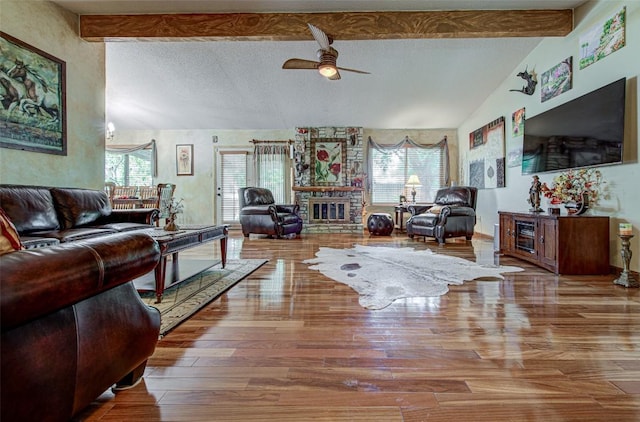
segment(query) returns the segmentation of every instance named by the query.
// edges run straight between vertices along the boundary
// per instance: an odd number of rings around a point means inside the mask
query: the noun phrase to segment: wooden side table
[[[426,209],[434,205],[435,204],[429,203],[416,204],[410,203],[394,205],[395,217],[395,227],[398,232],[404,232],[403,226],[404,222],[403,214],[409,212],[408,206],[412,206],[419,207],[423,207]]]

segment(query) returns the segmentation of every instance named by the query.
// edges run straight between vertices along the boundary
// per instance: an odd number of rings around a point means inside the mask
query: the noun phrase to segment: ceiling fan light
[[[322,64],[318,66],[318,70],[321,75],[328,78],[333,76],[336,75],[337,71],[336,67],[332,65],[328,64]]]

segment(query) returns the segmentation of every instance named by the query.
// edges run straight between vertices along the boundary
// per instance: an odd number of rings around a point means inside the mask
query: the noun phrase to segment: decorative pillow
[[[432,214],[440,214],[441,210],[442,210],[442,206],[438,205],[436,205],[429,208],[427,212],[431,213]]]
[[[0,255],[19,250],[23,249],[19,236],[15,227],[9,219],[3,210],[0,207]]]

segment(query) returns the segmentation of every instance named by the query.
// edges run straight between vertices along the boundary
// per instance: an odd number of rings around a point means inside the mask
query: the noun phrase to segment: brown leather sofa
[[[409,237],[420,236],[429,237],[434,237],[440,244],[444,244],[446,238],[459,237],[463,236],[468,240],[472,239],[476,222],[476,209],[477,187],[457,186],[438,190],[433,206],[425,211],[419,207],[408,206],[408,208],[412,215],[407,222],[407,233]]]
[[[263,188],[251,187],[245,187],[238,189],[240,212],[239,218],[244,236],[247,237],[252,233],[257,234],[264,234],[272,236],[281,237],[292,234],[299,235],[302,230],[303,224],[302,220],[298,214],[300,207],[296,204],[284,205],[275,203],[271,190]]]
[[[152,227],[158,217],[158,209],[146,209],[112,210],[108,196],[105,191],[88,189],[17,185],[0,185],[0,205],[16,228],[25,248],[46,246],[115,233]]]
[[[160,315],[156,309],[143,304],[131,280],[152,270],[159,261],[160,253],[157,242],[142,232],[112,234],[51,246],[8,253],[0,256],[1,390],[1,421],[68,421],[112,385],[123,387],[135,384],[143,374],[148,357],[154,352],[159,333]]]

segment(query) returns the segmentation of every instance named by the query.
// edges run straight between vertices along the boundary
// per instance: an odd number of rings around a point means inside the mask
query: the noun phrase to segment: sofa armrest
[[[298,214],[299,210],[299,205],[297,204],[276,204],[278,205],[275,205],[277,213],[283,213]]]
[[[247,206],[243,207],[240,211],[240,215],[270,215],[270,209],[271,205],[253,205],[251,206]]]
[[[440,211],[438,225],[445,225],[448,218],[455,217],[473,217],[475,220],[475,212],[473,208],[464,206],[455,206],[443,205]]]
[[[51,247],[18,251],[0,256],[0,316],[2,331],[18,326],[128,282],[154,269],[160,258],[159,246],[154,239],[143,233],[120,233],[86,240],[66,243]]]
[[[412,216],[421,214],[427,211],[429,211],[427,210],[433,206],[434,205],[409,205],[407,208],[411,215]]]
[[[102,225],[112,223],[118,223],[127,222],[132,223],[147,224],[151,225],[155,224],[155,221],[159,219],[159,209],[155,208],[143,208],[139,209],[115,209],[108,215],[100,218],[93,224],[98,225]]]

